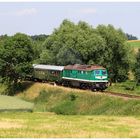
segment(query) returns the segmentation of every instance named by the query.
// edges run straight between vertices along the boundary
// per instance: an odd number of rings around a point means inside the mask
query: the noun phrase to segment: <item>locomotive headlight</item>
[[[108,77],[106,76],[95,76],[96,79],[106,79]]]

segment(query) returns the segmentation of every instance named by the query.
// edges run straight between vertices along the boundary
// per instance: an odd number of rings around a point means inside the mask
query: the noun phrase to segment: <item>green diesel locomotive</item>
[[[63,66],[44,65],[33,64],[33,79],[39,81],[45,81],[54,82],[61,85],[72,87],[78,87],[84,89],[99,90],[103,90],[107,88],[108,82],[108,75],[107,71],[104,67],[95,65],[79,65],[79,64]]]

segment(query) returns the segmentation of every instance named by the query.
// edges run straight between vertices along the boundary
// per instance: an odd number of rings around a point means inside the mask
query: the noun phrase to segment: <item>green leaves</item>
[[[140,83],[140,50],[139,48],[136,58],[136,62],[134,67],[135,77],[137,85],[139,85]]]
[[[24,76],[30,72],[31,63],[33,59],[34,54],[33,50],[33,46],[30,39],[27,35],[18,33],[13,36],[8,38],[4,41],[2,46],[0,48],[0,76],[5,79],[9,79],[10,86],[12,82],[14,84],[18,81],[19,77],[20,79],[26,77]]]

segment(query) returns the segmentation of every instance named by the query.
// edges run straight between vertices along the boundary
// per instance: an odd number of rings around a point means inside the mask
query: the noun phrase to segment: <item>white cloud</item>
[[[2,13],[1,11],[0,15],[3,16],[29,16],[34,15],[38,12],[37,9],[33,8],[29,8],[27,9],[23,9],[15,11],[10,11],[12,12],[7,11]]]
[[[94,8],[83,8],[85,9],[81,9],[80,8],[79,13],[84,14],[93,14],[97,13],[97,10]]]
[[[23,9],[15,12],[15,15],[18,16],[32,15],[36,14],[37,12],[38,11],[34,8],[29,8],[31,9]]]

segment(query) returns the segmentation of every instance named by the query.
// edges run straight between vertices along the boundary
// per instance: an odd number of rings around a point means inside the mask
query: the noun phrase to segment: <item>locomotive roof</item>
[[[52,70],[61,71],[64,69],[64,66],[60,66],[48,65],[34,64],[33,63],[33,68],[36,69],[48,70]]]
[[[106,69],[104,67],[97,65],[84,65],[77,64],[73,65],[68,65],[64,67],[64,69],[71,70],[71,69],[74,70],[78,70],[89,71],[99,69]]]

